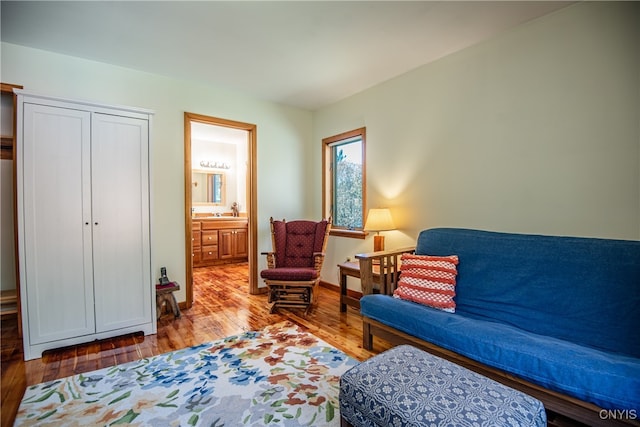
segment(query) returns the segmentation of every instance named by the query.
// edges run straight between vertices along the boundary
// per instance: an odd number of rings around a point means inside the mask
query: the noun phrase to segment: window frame
[[[323,214],[326,219],[333,215],[333,202],[334,198],[333,177],[332,169],[333,165],[332,146],[339,142],[359,137],[361,141],[362,157],[362,228],[353,229],[332,225],[329,235],[363,239],[369,234],[363,230],[366,216],[366,126],[322,139],[323,152],[322,153],[322,180]]]

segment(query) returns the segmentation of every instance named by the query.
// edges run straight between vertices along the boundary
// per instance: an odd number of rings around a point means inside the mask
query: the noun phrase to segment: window
[[[365,128],[361,128],[323,139],[323,212],[326,217],[331,216],[333,221],[331,234],[352,237],[364,238],[365,234],[363,230],[366,201],[365,182]]]

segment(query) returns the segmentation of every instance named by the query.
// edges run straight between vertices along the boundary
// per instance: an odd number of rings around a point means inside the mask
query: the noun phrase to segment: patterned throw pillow
[[[419,303],[451,313],[455,312],[456,305],[454,301],[458,259],[457,255],[443,257],[423,255],[403,254],[398,286],[393,295],[394,297]]]

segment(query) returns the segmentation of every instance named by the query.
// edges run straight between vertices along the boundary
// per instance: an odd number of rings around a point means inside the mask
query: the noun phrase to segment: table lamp
[[[377,233],[374,237],[374,252],[383,251],[384,249],[384,237],[379,234],[380,231],[386,231],[396,229],[389,209],[385,208],[376,208],[374,209],[370,209],[368,213],[364,228],[365,231],[374,231]]]

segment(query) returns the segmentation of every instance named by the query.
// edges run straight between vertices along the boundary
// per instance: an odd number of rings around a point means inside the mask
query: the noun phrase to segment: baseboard
[[[340,293],[340,286],[329,282],[323,281],[321,280],[319,284],[321,286],[329,290]],[[352,298],[359,299],[362,297],[362,293],[358,291],[347,289],[347,296],[351,297]]]
[[[319,285],[329,290],[340,293],[339,292],[340,290],[340,287],[339,286],[332,283],[321,280],[319,283]]]

